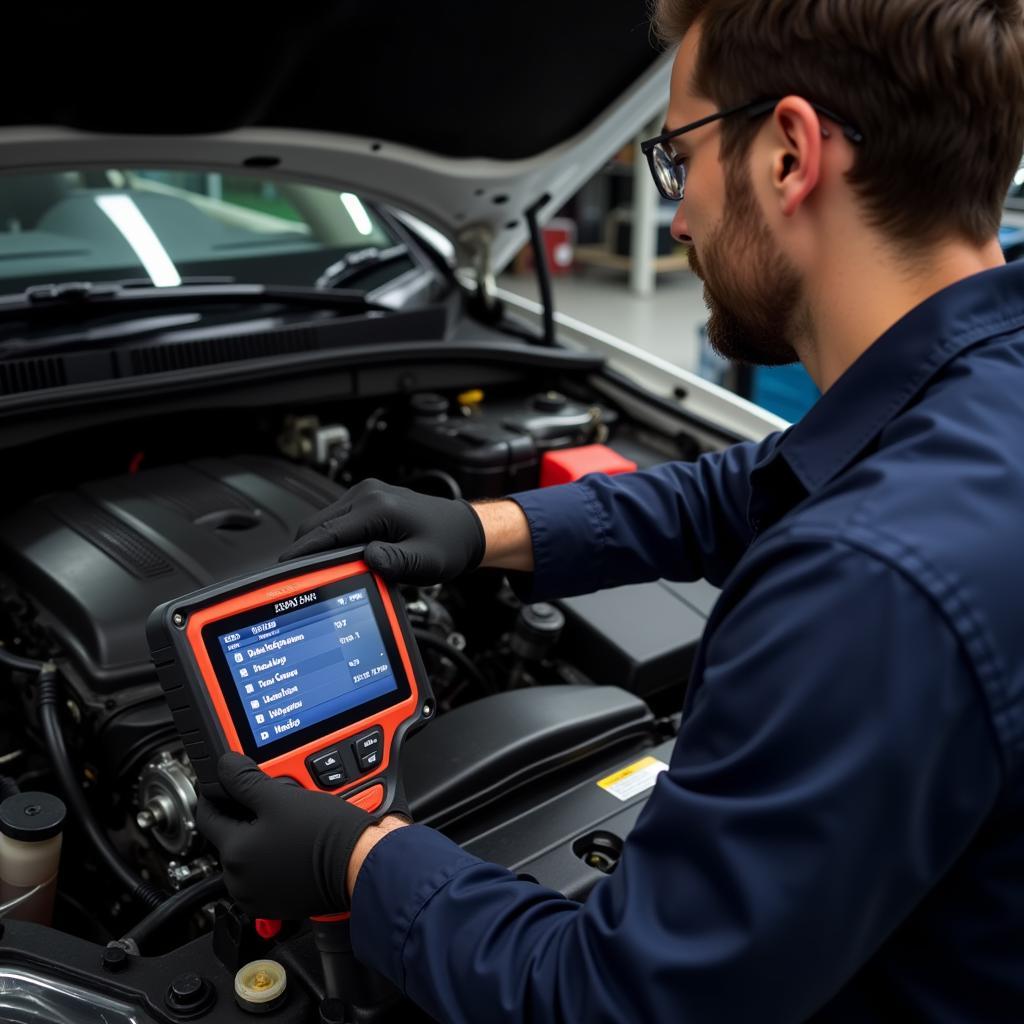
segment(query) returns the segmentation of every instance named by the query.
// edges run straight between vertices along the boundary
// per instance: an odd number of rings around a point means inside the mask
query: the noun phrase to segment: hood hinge
[[[489,226],[482,224],[468,226],[456,235],[456,271],[463,280],[472,279],[476,300],[481,310],[491,315],[497,315],[500,310],[500,304],[496,295],[496,281],[492,261],[492,253],[493,233]]]

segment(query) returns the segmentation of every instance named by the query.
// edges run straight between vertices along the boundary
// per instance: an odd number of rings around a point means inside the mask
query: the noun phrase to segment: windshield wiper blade
[[[84,312],[100,314],[127,310],[220,304],[255,304],[264,303],[334,309],[389,312],[385,307],[368,301],[361,290],[321,289],[297,286],[273,286],[254,284],[219,283],[187,284],[171,287],[139,286],[133,282],[69,282],[34,286],[19,294],[0,296],[0,320],[22,317],[38,312],[78,314]]]
[[[16,299],[22,296],[37,304],[81,301],[111,294],[123,289],[142,289],[154,287],[151,278],[127,278],[117,280],[92,282],[87,280],[79,281],[47,283],[28,287],[21,293],[12,293],[0,296],[0,300]],[[229,276],[196,276],[182,278],[180,284],[201,286],[234,284],[236,279]]]
[[[371,269],[408,257],[407,245],[397,244],[385,249],[371,246],[346,252],[343,257],[325,268],[316,281],[316,288],[321,289],[336,289],[338,285],[362,275]]]

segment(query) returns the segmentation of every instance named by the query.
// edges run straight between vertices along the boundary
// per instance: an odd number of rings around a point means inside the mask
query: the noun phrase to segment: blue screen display
[[[339,596],[322,597],[315,591],[302,595],[297,608],[216,637],[245,710],[246,719],[256,745],[262,747],[399,689],[365,587]]]

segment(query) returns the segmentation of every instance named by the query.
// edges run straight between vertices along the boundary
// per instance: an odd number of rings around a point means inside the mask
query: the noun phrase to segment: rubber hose
[[[124,863],[100,827],[76,778],[65,744],[58,717],[59,694],[55,669],[50,666],[41,666],[38,684],[38,708],[45,741],[53,767],[67,801],[73,809],[82,827],[96,851],[115,876],[139,903],[150,909],[158,907],[166,898],[164,893],[140,877]]]
[[[13,669],[38,674],[42,672],[45,666],[43,662],[33,659],[26,658],[12,653],[0,645],[0,662]]]
[[[494,688],[473,663],[463,652],[456,649],[439,637],[429,632],[419,629],[413,629],[413,634],[417,642],[422,646],[430,648],[450,658],[459,667],[487,693],[495,692]]]
[[[145,944],[174,918],[193,910],[216,898],[226,891],[223,875],[217,874],[172,895],[156,909],[140,921],[118,941],[119,945],[129,947],[133,944],[141,953]],[[305,964],[287,946],[279,944],[274,947],[273,956],[281,962],[291,974],[299,978],[318,1002],[322,1002],[325,997],[323,986]]]
[[[121,938],[120,943],[133,942],[140,948],[155,934],[177,916],[195,909],[215,899],[225,891],[225,883],[222,875],[218,874],[205,879],[177,892],[169,897],[154,910],[135,925]]]

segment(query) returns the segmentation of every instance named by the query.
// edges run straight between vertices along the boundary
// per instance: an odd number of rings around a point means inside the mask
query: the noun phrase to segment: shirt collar
[[[1024,261],[979,273],[947,287],[909,312],[870,346],[777,445],[767,463],[781,457],[808,494],[813,494],[843,471],[948,362],[969,346],[998,334],[1024,327]]]

